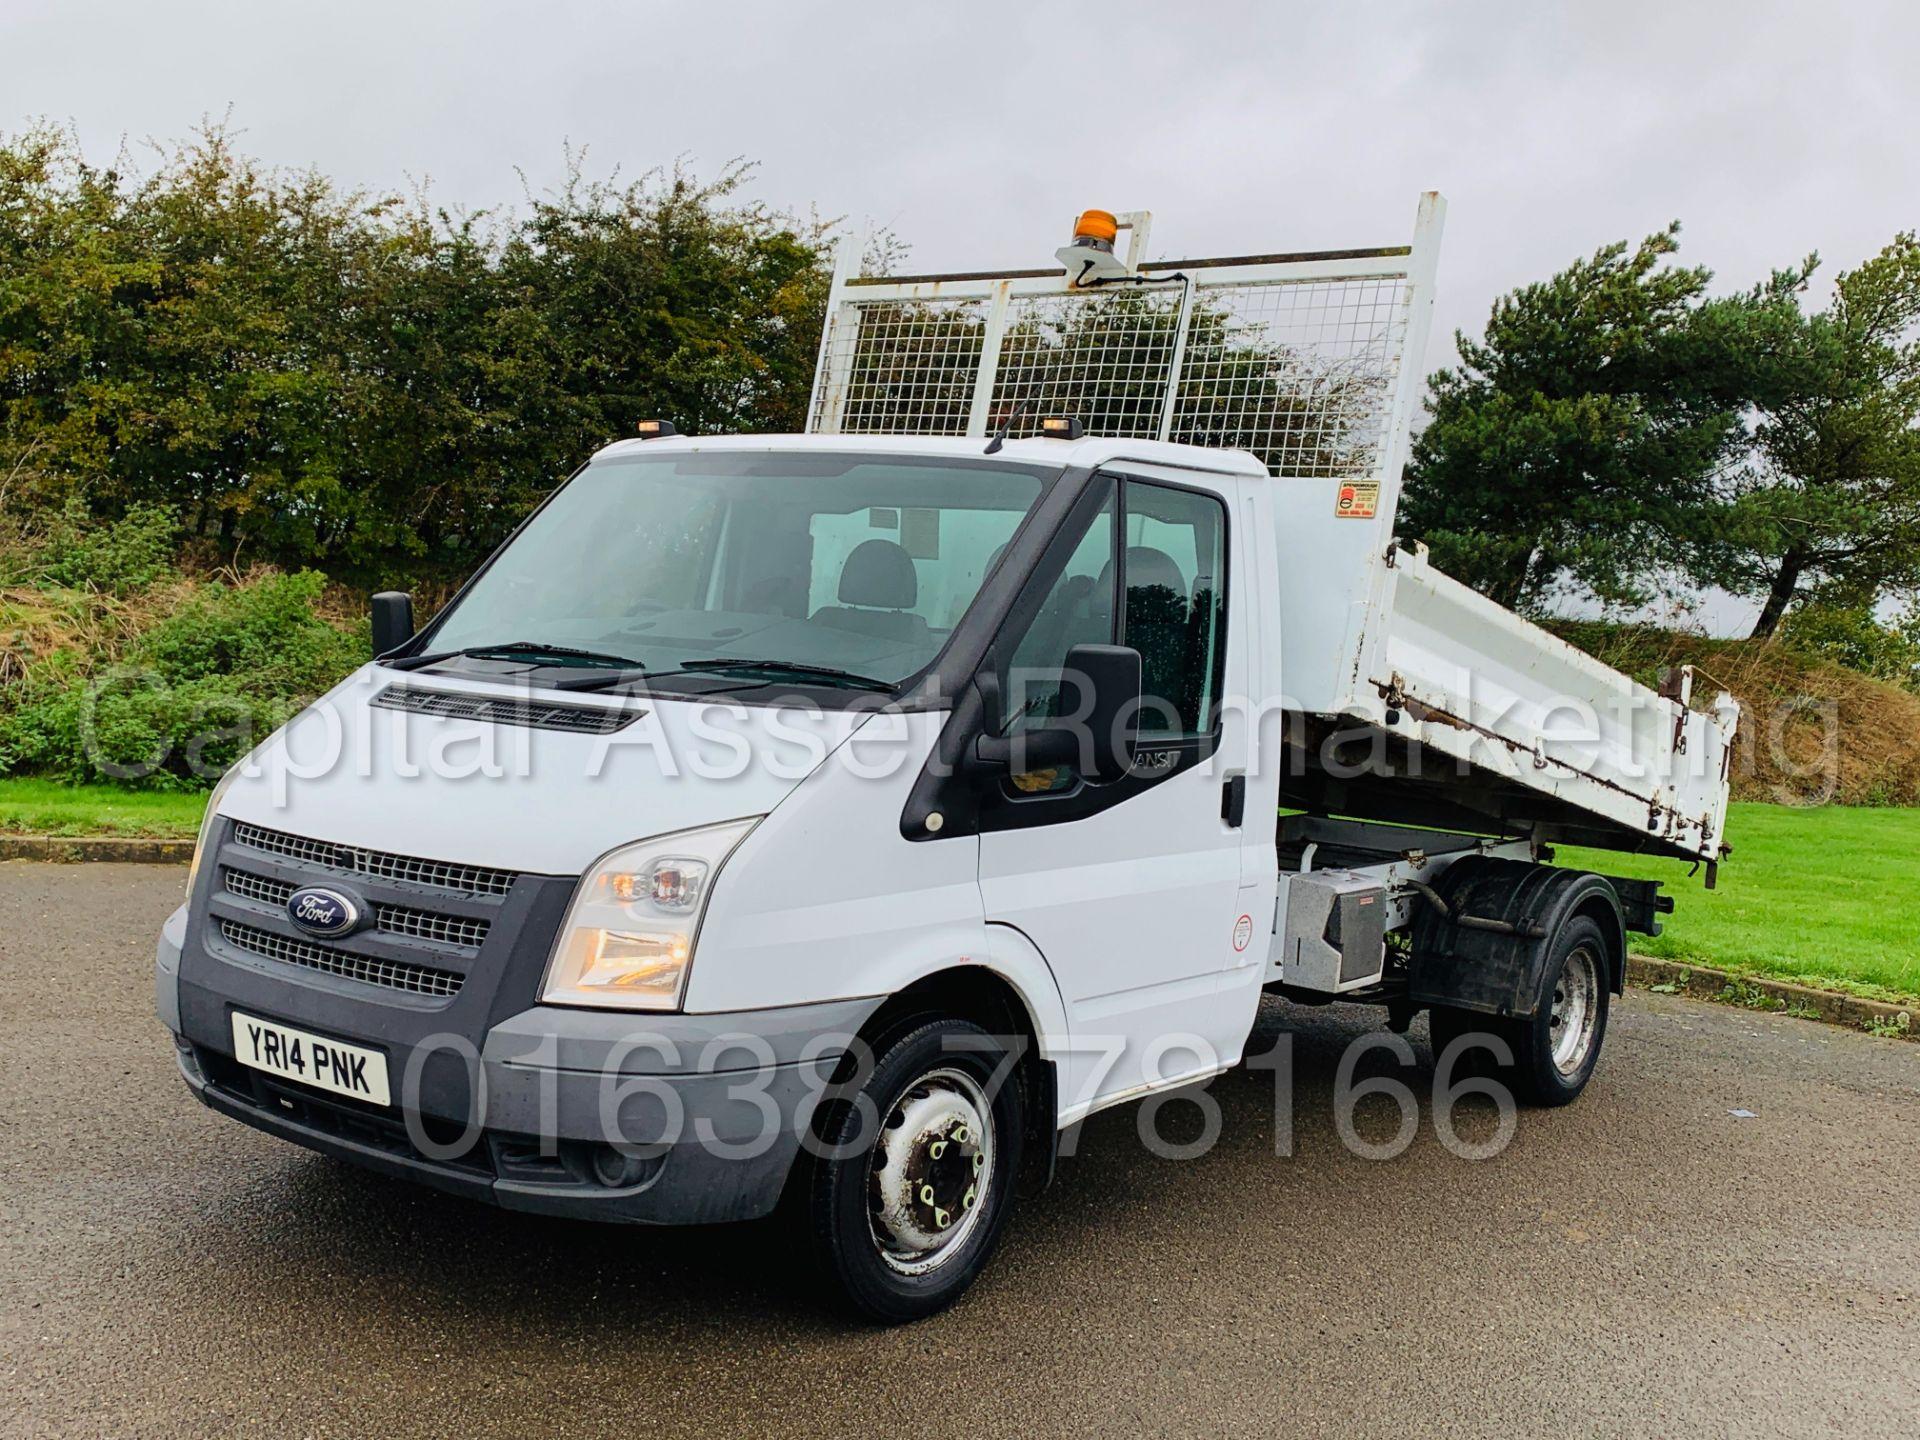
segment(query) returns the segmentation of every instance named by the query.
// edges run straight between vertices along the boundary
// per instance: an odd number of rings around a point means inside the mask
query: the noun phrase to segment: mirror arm
[[[979,730],[964,753],[964,764],[976,770],[1005,773],[1073,762],[1079,753],[1078,736],[1070,729],[1035,728],[1015,736],[998,733],[1004,722],[999,675],[990,667],[976,676],[974,683],[979,696]]]
[[[975,675],[972,684],[978,698],[977,713],[978,731],[962,753],[961,761],[968,769],[1005,770],[1011,763],[1011,741],[997,732],[1001,724],[1002,707],[999,677],[990,656],[988,666]]]
[[[977,768],[1003,770],[1010,767],[1012,759],[1012,741],[1007,737],[984,732],[976,736],[970,750],[969,757],[971,764]]]
[[[983,733],[976,737],[971,752],[972,763],[982,769],[1031,771],[1069,763],[1080,764],[1080,735],[1070,727],[1032,729],[1016,737]]]

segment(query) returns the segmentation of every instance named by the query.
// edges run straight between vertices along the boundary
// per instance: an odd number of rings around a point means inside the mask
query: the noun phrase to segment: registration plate
[[[380,1053],[237,1012],[231,1014],[235,1057],[244,1065],[281,1077],[380,1106],[391,1104],[385,1057]]]

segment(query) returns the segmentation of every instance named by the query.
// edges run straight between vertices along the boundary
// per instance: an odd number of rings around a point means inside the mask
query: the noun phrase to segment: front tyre
[[[1016,1066],[1007,1064],[1004,1043],[968,1021],[942,1019],[923,1022],[884,1041],[864,1086],[831,1102],[817,1131],[824,1153],[814,1161],[806,1196],[807,1225],[815,1260],[839,1299],[855,1314],[884,1324],[903,1323],[933,1314],[960,1296],[986,1264],[1008,1215],[1021,1156],[1025,1109]]]

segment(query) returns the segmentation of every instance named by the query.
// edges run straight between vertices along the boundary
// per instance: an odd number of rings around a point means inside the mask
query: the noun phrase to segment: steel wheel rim
[[[1599,969],[1595,954],[1588,945],[1580,945],[1569,954],[1556,981],[1549,1019],[1549,1035],[1553,1064],[1560,1075],[1570,1078],[1578,1074],[1590,1057],[1596,1036],[1600,1006]]]
[[[899,1274],[921,1275],[939,1268],[957,1256],[980,1221],[995,1173],[995,1136],[991,1106],[980,1083],[964,1070],[944,1066],[919,1076],[900,1093],[886,1114],[869,1161],[867,1209],[870,1235],[882,1260]]]

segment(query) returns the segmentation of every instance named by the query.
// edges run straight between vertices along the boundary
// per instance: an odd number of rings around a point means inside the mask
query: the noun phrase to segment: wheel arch
[[[1625,980],[1626,936],[1621,900],[1607,876],[1523,861],[1473,855],[1452,865],[1436,888],[1445,910],[1427,901],[1415,919],[1409,981],[1410,998],[1420,1006],[1443,1005],[1492,1015],[1526,1017],[1535,1013],[1540,972],[1561,928],[1573,917],[1592,917],[1606,938],[1609,990],[1620,994]],[[1493,923],[1498,929],[1461,925],[1462,916]]]
[[[1599,925],[1607,944],[1607,961],[1609,969],[1609,987],[1615,995],[1624,994],[1627,959],[1626,933],[1620,901],[1606,877],[1590,873],[1586,878],[1599,883],[1597,887],[1580,887],[1567,913],[1567,919],[1585,916],[1593,919]]]
[[[979,963],[966,962],[928,971],[890,995],[862,1026],[858,1036],[871,1053],[878,1053],[892,1037],[932,1017],[948,1017],[970,1021],[996,1037],[1011,1037],[1019,1046],[1020,1059],[1017,1068],[1024,1105],[1025,1154],[1041,1185],[1051,1182],[1057,1158],[1058,1072],[1044,1019],[1038,1015],[1026,989],[999,968]],[[835,1082],[850,1079],[855,1056],[850,1054]]]
[[[926,1016],[939,1015],[972,1021],[995,1035],[1017,1035],[1033,1053],[1040,1054],[1040,1033],[1025,995],[1010,978],[986,964],[964,962],[925,973],[888,996],[862,1027],[861,1037],[872,1044]]]

